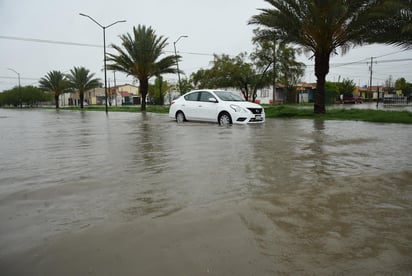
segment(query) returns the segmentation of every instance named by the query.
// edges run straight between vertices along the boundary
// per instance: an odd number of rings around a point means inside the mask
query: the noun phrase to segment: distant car
[[[191,121],[217,122],[221,125],[236,124],[261,123],[265,121],[265,114],[264,109],[260,105],[246,101],[237,93],[227,91],[206,89],[208,90],[195,90],[187,93],[172,102],[169,111],[169,117],[174,119],[178,122]]]
[[[355,95],[344,95],[342,99],[342,103],[345,104],[355,104],[359,103],[361,104],[363,102],[362,97]]]

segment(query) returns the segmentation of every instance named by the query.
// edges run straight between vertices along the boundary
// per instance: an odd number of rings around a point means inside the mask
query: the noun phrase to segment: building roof
[[[379,91],[383,91],[383,86],[372,86],[370,87],[357,87],[360,92],[374,91],[375,92],[379,90]]]
[[[128,86],[133,87],[138,89],[140,87],[130,84],[127,83],[123,84],[110,87],[113,89],[119,89],[123,87]]]
[[[132,96],[132,94],[126,91],[120,91],[119,94],[123,97],[128,97]]]

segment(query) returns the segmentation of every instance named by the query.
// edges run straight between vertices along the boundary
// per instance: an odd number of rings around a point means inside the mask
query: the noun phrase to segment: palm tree
[[[365,24],[364,29],[366,30],[364,33],[363,39],[371,43],[387,43],[402,47],[406,49],[412,49],[412,0],[386,0],[382,5],[375,9]]]
[[[60,108],[59,107],[59,96],[66,91],[67,91],[69,85],[67,80],[65,76],[62,72],[58,71],[50,71],[46,76],[40,79],[39,84],[40,84],[40,88],[46,91],[52,92],[54,93],[54,97],[56,109]]]
[[[114,63],[108,65],[109,69],[123,72],[136,78],[139,80],[142,99],[141,106],[142,111],[146,111],[146,98],[149,86],[149,79],[154,76],[158,77],[163,74],[172,73],[176,73],[177,71],[175,67],[176,62],[181,57],[172,55],[160,59],[160,55],[164,54],[163,50],[167,45],[167,39],[162,36],[157,36],[151,27],[146,27],[142,25],[138,25],[138,28],[134,27],[132,35],[128,33],[120,36],[122,42],[122,46],[111,45],[119,53],[115,54],[108,54],[107,60]]]
[[[94,78],[95,73],[89,73],[91,72],[87,69],[83,67],[74,67],[67,76],[68,82],[69,80],[70,87],[78,91],[79,93],[80,103],[80,107],[83,108],[84,106],[84,92],[98,87],[102,85],[101,84],[98,78]]]
[[[343,55],[352,47],[366,43],[380,42],[384,43],[395,44],[389,38],[384,41],[379,41],[378,35],[374,35],[373,31],[383,27],[383,14],[379,15],[376,11],[381,11],[390,1],[395,7],[397,3],[410,0],[354,0],[350,1],[344,0],[264,0],[275,8],[261,9],[261,14],[253,16],[249,23],[262,25],[270,30],[276,38],[287,43],[300,45],[306,50],[313,53],[315,61],[315,74],[317,78],[317,90],[315,96],[314,113],[325,113],[325,84],[326,76],[329,72],[329,66],[330,56],[336,53],[336,49],[340,49]],[[395,12],[397,8],[391,8],[391,13]],[[384,17],[389,17],[392,15],[387,13]],[[372,17],[374,20],[374,24],[370,23]],[[400,22],[395,20],[393,24]]]

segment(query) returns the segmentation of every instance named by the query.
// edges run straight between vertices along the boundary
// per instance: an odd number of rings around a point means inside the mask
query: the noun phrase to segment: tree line
[[[81,67],[75,67],[71,69],[69,74],[64,74],[59,71],[51,71],[39,80],[39,87],[30,86],[18,87],[0,93],[0,106],[18,106],[22,107],[24,105],[32,106],[36,105],[40,102],[46,102],[54,100],[56,108],[59,108],[59,96],[64,93],[77,92],[79,93],[81,109],[83,108],[84,100],[84,92],[94,88],[100,87],[101,83],[99,79],[94,77],[95,73],[90,73],[90,70],[80,66]]]
[[[33,86],[23,86],[21,87],[17,86],[12,89],[4,91],[0,94],[0,106],[11,106],[18,107],[29,106],[33,107],[43,102],[49,102],[53,99],[50,93],[46,93],[42,90],[37,87]]]

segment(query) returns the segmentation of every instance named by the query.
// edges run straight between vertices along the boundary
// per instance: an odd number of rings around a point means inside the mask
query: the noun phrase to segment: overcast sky
[[[246,25],[250,18],[259,13],[258,9],[267,7],[267,3],[262,0],[145,0],[119,0],[115,1],[89,0],[0,0],[0,91],[14,87],[18,83],[16,74],[10,68],[21,74],[21,85],[38,85],[38,80],[52,70],[67,72],[75,66],[83,66],[87,68],[103,81],[103,30],[89,19],[78,14],[83,13],[92,17],[101,24],[106,26],[121,19],[128,22],[114,25],[106,30],[106,44],[120,44],[119,35],[132,32],[132,27],[141,24],[152,27],[157,34],[168,38],[167,54],[174,54],[173,44],[182,34],[189,37],[178,40],[177,49],[183,59],[179,66],[187,76],[201,68],[208,68],[213,58],[213,54],[227,54],[234,56],[244,51],[251,52],[254,48],[251,40],[255,26]],[[374,45],[352,49],[347,55],[334,57],[331,61],[331,69],[327,79],[331,81],[336,81],[346,78],[353,79],[357,85],[365,85],[369,83],[370,74],[368,61],[374,56],[373,73],[373,85],[382,84],[390,75],[395,79],[404,77],[408,82],[412,82],[412,50],[406,51],[402,49],[389,46]],[[302,55],[297,58],[308,65],[303,81],[315,82],[313,62],[308,56]],[[118,74],[116,78],[117,84],[132,83],[133,78]],[[171,81],[176,81],[178,77],[171,75],[165,77]],[[108,77],[113,86],[113,73],[108,71]],[[90,45],[71,45],[70,43]]]

